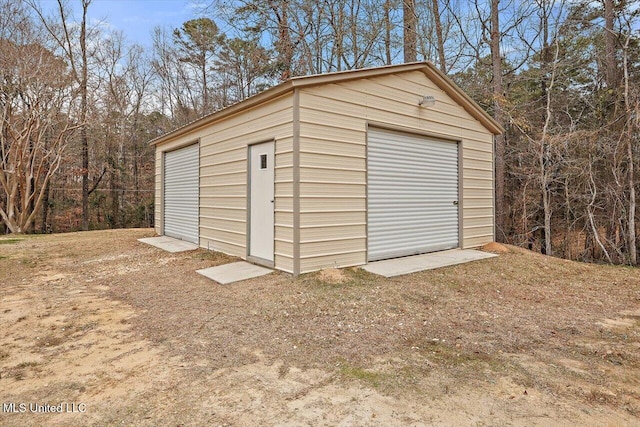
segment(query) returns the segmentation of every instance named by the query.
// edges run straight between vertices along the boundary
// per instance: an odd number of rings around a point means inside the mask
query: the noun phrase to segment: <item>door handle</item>
[[[456,201],[453,201],[453,205],[457,205],[456,206],[459,204],[458,200],[454,200]]]

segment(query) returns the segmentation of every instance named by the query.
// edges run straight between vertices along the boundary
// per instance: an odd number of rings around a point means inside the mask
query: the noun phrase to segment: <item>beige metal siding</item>
[[[366,133],[362,116],[359,122],[353,120],[341,122],[341,113],[346,110],[334,109],[340,103],[327,105],[327,111],[311,109],[308,104],[315,99],[310,92],[302,91],[301,96],[300,123],[300,260],[301,272],[307,272],[330,266],[341,267],[366,263]]]
[[[292,224],[292,197],[291,188],[293,179],[292,164],[292,94],[285,95],[255,107],[227,117],[156,147],[156,218],[161,218],[161,170],[158,165],[162,152],[200,139],[200,246],[244,258],[247,254],[247,156],[249,144],[275,140],[275,191],[276,195],[275,212],[275,267],[293,273],[293,253],[291,245]],[[161,223],[156,221],[156,232],[162,232]]]
[[[367,124],[387,126],[408,132],[422,133],[461,141],[462,159],[461,195],[462,223],[461,247],[477,246],[493,240],[493,135],[479,122],[441,90],[420,71],[381,76],[300,89],[300,182],[301,273],[329,266],[346,266],[366,263],[366,205],[366,154]],[[423,108],[417,104],[423,95],[434,95],[437,100],[435,107]]]

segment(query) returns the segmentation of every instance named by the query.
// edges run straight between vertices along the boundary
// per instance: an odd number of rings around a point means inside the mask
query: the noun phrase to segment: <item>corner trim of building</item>
[[[294,277],[300,275],[300,184],[300,98],[300,90],[295,87],[293,95],[293,139],[292,143],[293,147],[293,273]]]

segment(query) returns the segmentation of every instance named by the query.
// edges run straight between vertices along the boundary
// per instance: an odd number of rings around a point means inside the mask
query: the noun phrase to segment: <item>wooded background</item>
[[[127,41],[126,34],[107,31],[104,26],[91,24],[87,18],[92,0],[75,0],[75,14],[65,1],[59,0],[54,11],[45,12],[39,0],[0,0],[0,163],[0,233],[49,232],[127,227],[148,227],[153,225],[153,150],[146,142],[169,130],[255,94],[290,77],[421,60],[432,61],[505,127],[507,133],[496,138],[496,205],[497,239],[568,259],[638,265],[637,167],[639,157],[640,1],[482,0],[213,0],[179,28],[154,28],[152,48],[145,48]]]

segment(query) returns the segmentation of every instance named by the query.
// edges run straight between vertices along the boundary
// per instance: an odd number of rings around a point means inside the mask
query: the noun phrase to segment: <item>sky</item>
[[[99,23],[107,29],[121,31],[123,32],[127,41],[145,46],[151,46],[153,28],[157,26],[176,28],[180,27],[184,21],[197,17],[203,3],[191,0],[93,0],[88,9],[89,22],[94,25]],[[73,9],[77,20],[81,19],[81,8],[79,0],[69,0],[69,4]],[[42,0],[42,4],[45,8],[49,7],[50,11],[56,11],[56,0]]]

